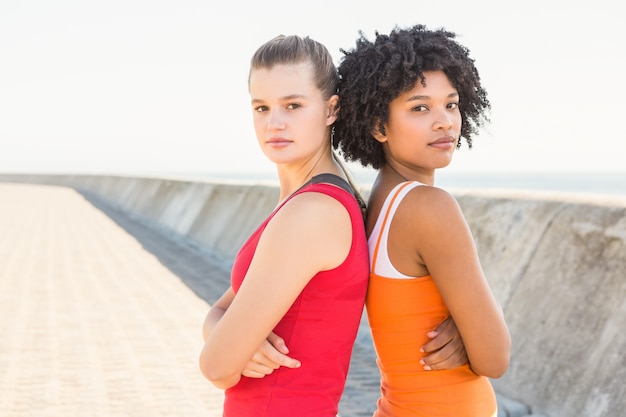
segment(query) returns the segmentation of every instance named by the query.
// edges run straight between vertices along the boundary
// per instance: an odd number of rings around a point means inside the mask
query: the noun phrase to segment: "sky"
[[[475,140],[472,151],[463,146],[447,169],[457,172],[626,172],[626,136],[624,132],[626,85],[622,79],[626,71],[625,21],[618,2],[610,0],[585,1],[575,0],[508,2],[492,0],[461,1],[345,0],[235,2],[196,0],[92,0],[22,0],[0,2],[0,172],[130,174],[142,175],[275,172],[274,166],[263,157],[254,137],[247,83],[250,57],[258,46],[278,34],[303,34],[326,44],[338,64],[342,55],[339,48],[351,49],[361,30],[368,38],[397,26],[405,27],[420,23],[432,28],[444,27],[458,34],[458,40],[470,49],[492,104],[491,123]]]

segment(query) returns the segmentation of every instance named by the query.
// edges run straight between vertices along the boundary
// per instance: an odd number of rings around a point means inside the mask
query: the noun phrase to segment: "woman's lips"
[[[454,138],[451,136],[446,136],[440,138],[429,144],[431,146],[440,149],[448,149],[454,146]]]
[[[293,141],[283,138],[272,138],[267,141],[267,145],[277,148],[285,147],[289,145]]]

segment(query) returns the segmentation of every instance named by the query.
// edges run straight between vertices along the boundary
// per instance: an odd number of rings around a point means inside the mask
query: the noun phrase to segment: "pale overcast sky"
[[[339,48],[351,48],[361,30],[371,38],[375,29],[385,33],[395,25],[405,26],[422,23],[432,28],[443,27],[458,33],[460,41],[470,48],[493,103],[492,122],[489,130],[476,139],[474,150],[461,149],[448,169],[459,171],[626,171],[625,115],[626,31],[620,3],[612,0],[586,1],[541,1],[509,2],[490,0],[462,1],[348,0],[230,2],[198,0],[157,1],[147,0],[72,1],[68,0],[0,1],[0,172],[33,172],[150,174],[273,171],[273,167],[264,159],[254,140],[247,86],[248,63],[251,55],[260,44],[278,34],[306,34],[324,43],[339,62]]]

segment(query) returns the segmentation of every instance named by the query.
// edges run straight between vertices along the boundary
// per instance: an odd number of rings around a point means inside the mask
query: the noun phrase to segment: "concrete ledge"
[[[512,366],[505,376],[493,382],[495,389],[520,405],[518,411],[554,417],[610,417],[621,415],[626,407],[626,372],[623,353],[626,347],[626,198],[512,192],[508,191],[470,192],[456,189],[455,194],[473,231],[485,272],[497,298],[503,307],[513,337]],[[230,266],[241,243],[277,204],[278,190],[274,184],[263,184],[192,181],[183,179],[63,175],[0,175],[1,182],[27,182],[68,186],[99,199],[179,238],[187,240]]]

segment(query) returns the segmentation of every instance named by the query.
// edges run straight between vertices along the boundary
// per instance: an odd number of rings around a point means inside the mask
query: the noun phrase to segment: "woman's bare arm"
[[[336,267],[343,261],[349,252],[351,241],[351,223],[347,210],[335,199],[320,193],[303,193],[289,200],[268,224],[260,240],[244,281],[237,294],[212,328],[206,340],[200,356],[200,366],[204,376],[221,389],[236,385],[248,363],[311,278],[320,271]]]
[[[511,341],[508,328],[504,320],[503,313],[495,299],[482,270],[472,235],[458,204],[450,194],[440,189],[432,187],[419,187],[407,194],[406,206],[399,209],[398,214],[410,212],[414,220],[412,224],[416,251],[435,282],[449,311],[455,322],[463,341],[472,369],[478,374],[494,378],[501,376],[509,366]]]

